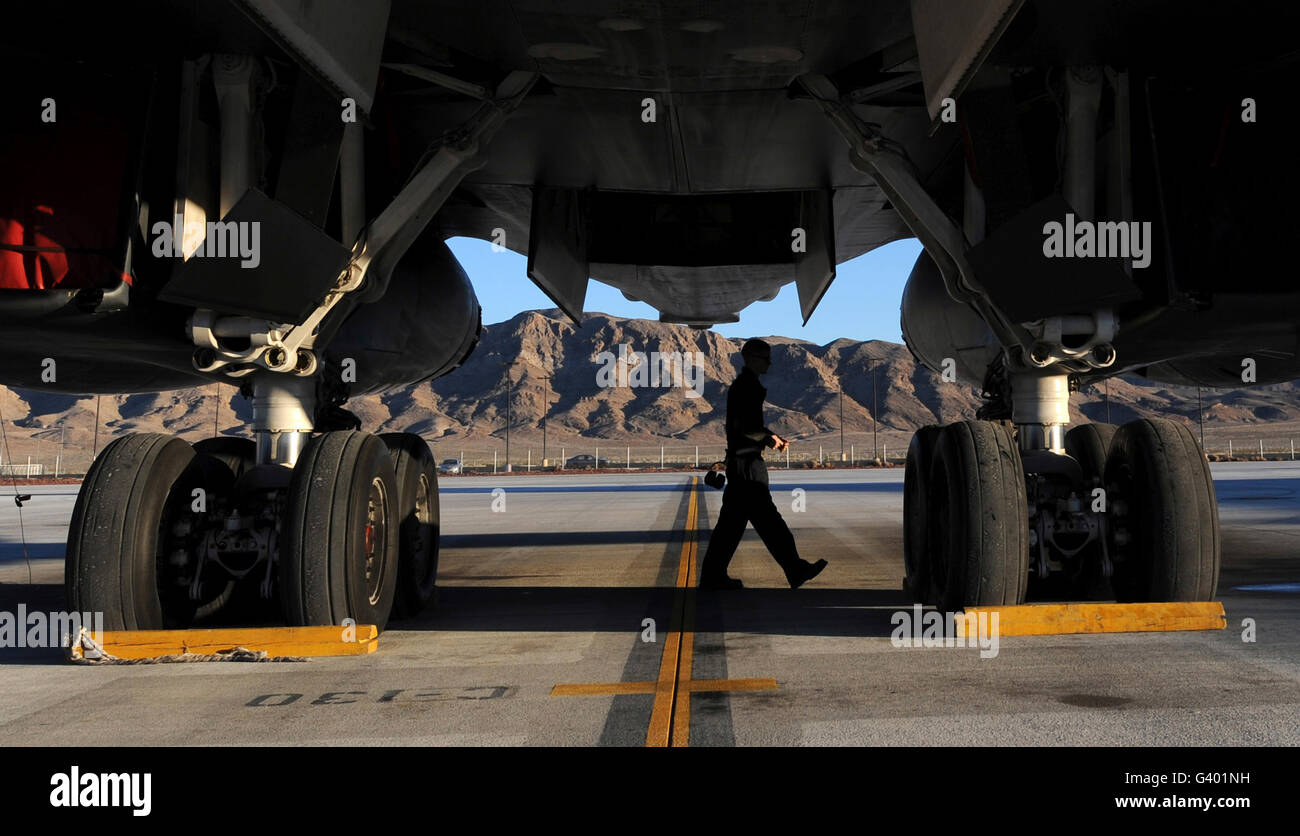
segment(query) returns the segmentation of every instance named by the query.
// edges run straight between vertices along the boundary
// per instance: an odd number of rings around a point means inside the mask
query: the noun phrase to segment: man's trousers
[[[701,566],[701,579],[716,579],[726,575],[729,563],[744,533],[747,522],[751,523],[766,547],[789,578],[803,562],[798,553],[793,536],[773,502],[767,481],[729,479],[724,490],[722,506]]]

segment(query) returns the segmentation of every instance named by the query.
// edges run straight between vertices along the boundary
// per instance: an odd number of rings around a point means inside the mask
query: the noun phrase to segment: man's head
[[[771,363],[771,345],[760,339],[754,338],[749,340],[742,346],[741,353],[745,367],[760,375],[765,373],[769,370]]]

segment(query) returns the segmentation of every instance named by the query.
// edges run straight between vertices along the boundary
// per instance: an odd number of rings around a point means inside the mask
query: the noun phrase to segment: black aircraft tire
[[[180,507],[190,505],[192,487],[203,487],[204,469],[197,466],[195,453],[188,443],[171,435],[149,433],[128,435],[114,440],[97,456],[81,486],[70,523],[65,562],[65,593],[70,611],[86,613],[102,612],[106,630],[142,630],[184,626],[192,614],[183,599],[178,606],[165,606],[158,578],[167,558],[161,542],[165,520]],[[175,603],[176,596],[167,594],[167,604]]]
[[[250,439],[232,436],[220,436],[200,440],[193,444],[195,452],[221,462],[227,467],[236,480],[246,472],[254,467],[256,458],[256,443]]]
[[[1111,596],[1111,585],[1101,572],[1102,552],[1100,541],[1088,544],[1068,565],[1070,571],[1052,574],[1048,579],[1031,578],[1030,600],[1105,600]],[[1094,507],[1096,498],[1094,491],[1099,487],[1104,487],[1104,473],[1109,447],[1118,427],[1112,424],[1094,422],[1075,426],[1067,432],[1064,440],[1066,453],[1079,463],[1083,479],[1080,495],[1085,507]]]
[[[440,515],[437,474],[433,456],[426,442],[417,435],[406,433],[389,433],[379,436],[388,448],[396,476],[400,525],[399,561],[393,615],[398,618],[415,617],[428,606],[435,596],[439,549]]]
[[[374,624],[382,633],[391,613],[396,585],[400,536],[397,509],[398,490],[388,450],[378,436],[351,430],[322,433],[307,444],[294,468],[284,513],[278,576],[282,606],[287,623],[292,626],[337,625],[350,618],[357,624]]]
[[[1079,424],[1065,434],[1065,452],[1076,460],[1081,467],[1086,484],[1091,488],[1094,478],[1099,480],[1103,478],[1109,447],[1118,427],[1112,424],[1098,423]]]
[[[1120,426],[1111,446],[1106,469],[1106,478],[1115,564],[1111,583],[1118,601],[1210,601],[1216,593],[1220,566],[1221,537],[1216,495],[1206,459],[1190,430],[1178,422],[1161,419],[1141,419]],[[1121,545],[1121,532],[1128,537]]]
[[[947,425],[940,434],[931,468],[928,512],[932,536],[929,540],[932,599],[940,610],[951,611],[970,606],[1016,605],[1025,601],[1028,577],[1028,514],[1025,478],[1020,455],[1010,429],[987,421],[966,421]]]
[[[930,577],[927,541],[930,521],[926,509],[930,470],[936,443],[942,427],[938,425],[929,425],[917,429],[909,445],[905,464],[903,509],[904,591],[915,603],[930,603]]]

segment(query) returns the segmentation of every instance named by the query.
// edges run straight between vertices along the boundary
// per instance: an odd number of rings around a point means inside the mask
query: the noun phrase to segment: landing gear
[[[434,599],[439,548],[439,500],[435,462],[427,444],[417,435],[406,433],[389,433],[379,436],[388,448],[396,477],[400,539],[396,589],[393,612],[397,618],[415,617]]]
[[[1065,374],[1023,369],[1008,373],[1012,420],[1016,426],[1017,443],[1026,477],[1026,499],[1028,504],[1030,573],[1028,595],[1037,601],[1088,598],[1091,579],[1109,577],[1110,565],[1105,549],[1105,519],[1095,504],[1094,489],[1099,485],[1111,428],[1102,429],[1100,425],[1082,425],[1066,433],[1065,428],[1069,421],[1069,378]],[[1056,347],[1048,347],[1043,352],[1054,355]]]
[[[1220,533],[1215,493],[1206,459],[1189,429],[1173,420],[1143,419],[1123,425],[1083,424],[1063,434],[1051,427],[1032,434],[996,421],[971,421],[919,430],[910,446],[904,484],[904,544],[905,590],[914,600],[948,610],[971,606],[1019,604],[1028,597],[1065,600],[1108,598],[1112,592],[1117,601],[1209,601],[1216,593],[1220,562]],[[1064,453],[1037,446],[1055,437],[1064,446]]]
[[[325,432],[312,437],[310,420],[313,392],[309,382],[278,381],[268,389],[253,380],[255,442],[236,438],[207,439],[194,445],[160,433],[128,436],[112,442],[95,461],[81,488],[70,527],[65,578],[69,606],[79,611],[103,611],[106,628],[132,630],[190,627],[236,601],[251,597],[256,621],[269,616],[263,605],[275,602],[289,625],[374,624],[382,631],[400,593],[401,612],[413,616],[429,603],[435,590],[438,543],[438,494],[432,455],[419,437],[395,433],[384,438],[356,431]]]
[[[387,449],[379,437],[356,431],[325,432],[308,443],[295,466],[284,512],[278,578],[285,617],[290,625],[340,624],[349,617],[359,624],[374,624],[383,630],[392,609],[397,578],[400,523],[397,482]]]
[[[292,625],[331,625],[350,619],[384,629],[401,585],[400,611],[413,615],[431,600],[436,575],[438,506],[436,478],[427,448],[408,437],[393,443],[354,430],[338,431],[336,408],[350,393],[343,374],[327,385],[323,352],[358,305],[383,299],[398,265],[463,178],[487,159],[483,149],[501,124],[527,97],[540,74],[521,71],[509,73],[450,141],[440,142],[382,211],[370,217],[361,199],[368,181],[353,146],[344,151],[342,182],[343,251],[325,245],[321,218],[309,223],[302,216],[312,189],[295,191],[293,207],[264,198],[245,204],[260,161],[290,162],[301,149],[287,142],[279,155],[257,138],[253,59],[221,54],[211,59],[220,123],[220,148],[195,163],[188,140],[193,124],[184,122],[179,153],[194,164],[184,172],[219,187],[219,203],[196,206],[212,217],[230,218],[239,206],[276,225],[271,238],[281,246],[261,269],[292,269],[302,241],[336,254],[301,260],[304,276],[275,276],[272,290],[251,301],[220,279],[201,281],[211,292],[180,291],[170,304],[196,304],[186,324],[196,372],[237,381],[252,401],[254,445],[219,438],[192,446],[161,434],[123,438],[104,450],[82,486],[70,532],[66,576],[68,602],[79,610],[103,610],[107,627],[127,629],[183,626],[229,601],[231,585],[247,580],[264,602],[280,599],[285,619]],[[414,361],[372,383],[396,386],[451,369],[446,357],[425,368]],[[376,322],[358,341],[365,352],[391,343]],[[182,95],[197,98],[197,84],[188,64]],[[212,276],[253,265],[225,260]],[[467,351],[472,343],[451,341],[448,351]],[[203,165],[209,155],[220,167]],[[477,303],[464,308],[477,316]]]
[[[940,434],[931,467],[928,503],[931,598],[940,609],[951,611],[965,606],[1012,605],[1024,602],[1028,572],[1028,527],[1024,472],[1010,431],[1005,425],[983,421],[963,421],[945,427]]]
[[[1169,420],[1143,419],[1123,425],[1112,440],[1105,475],[1112,513],[1115,566],[1112,582],[1118,601],[1209,601],[1216,594],[1220,563],[1220,533],[1216,497],[1207,462],[1191,431],[1181,424]]]
[[[920,179],[917,167],[882,130],[855,111],[856,96],[842,95],[832,79],[811,72],[796,79],[849,145],[851,166],[873,179],[927,251],[908,281],[901,311],[905,340],[923,365],[981,385],[981,420],[1015,425],[969,422],[944,427],[935,446],[923,429],[912,442],[904,482],[905,585],[912,598],[924,598],[927,578],[932,602],[943,608],[1023,601],[1031,572],[1038,592],[1063,579],[1066,592],[1110,585],[1121,600],[1205,600],[1218,584],[1219,532],[1213,487],[1203,455],[1185,428],[1164,421],[1139,421],[1120,428],[1080,427],[1068,435],[1070,386],[1114,373],[1120,325],[1140,327],[1150,319],[1149,309],[1122,323],[1142,294],[1135,282],[1124,283],[1112,264],[1072,261],[1069,275],[1044,265],[1016,267],[990,285],[998,253],[1031,252],[1035,243],[1021,233],[1037,225],[1037,208],[1016,202],[1017,223],[995,221],[972,163],[1025,150],[967,138],[960,227]],[[1114,211],[1133,214],[1130,79],[1122,70],[1092,66],[1064,66],[1064,123],[1056,133],[1064,217],[1121,228],[1098,218]],[[984,91],[963,106],[976,123],[1018,100],[1008,75],[990,74]],[[1108,151],[1099,155],[1098,128],[1102,104],[1111,107]],[[1125,260],[1120,269],[1131,274],[1139,264]],[[1129,369],[1145,365],[1130,357]],[[1068,295],[1055,290],[1073,284]]]

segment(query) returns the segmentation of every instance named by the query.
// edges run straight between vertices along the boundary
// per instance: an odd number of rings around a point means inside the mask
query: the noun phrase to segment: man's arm
[[[779,451],[788,445],[788,441],[768,428],[764,427],[759,431],[752,433],[745,433],[745,436],[755,441],[761,442],[764,446],[774,448]]]

